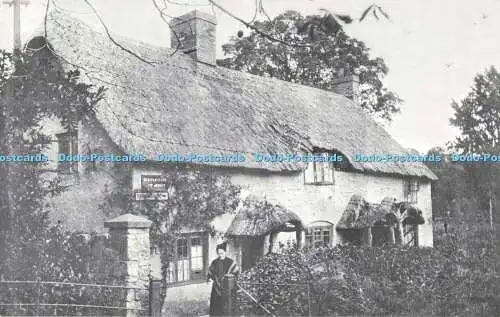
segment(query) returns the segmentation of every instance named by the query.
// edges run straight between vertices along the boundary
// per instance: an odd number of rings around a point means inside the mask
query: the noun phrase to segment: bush
[[[264,304],[277,315],[308,316],[307,289],[308,282],[311,300],[312,315],[322,316],[341,315],[451,315],[464,316],[477,315],[496,316],[500,315],[500,279],[498,274],[500,267],[500,257],[495,248],[495,236],[482,226],[470,226],[466,235],[450,235],[437,239],[435,248],[405,248],[397,246],[363,247],[348,245],[325,249],[297,250],[293,248],[286,249],[280,254],[273,254],[262,257],[255,267],[241,275],[239,282],[243,287],[247,286],[256,299]],[[257,308],[247,297],[246,305],[241,307],[244,314],[263,315],[262,310]],[[272,285],[284,283],[307,285],[276,288]],[[245,295],[238,295],[241,302]]]
[[[112,275],[105,271],[109,263],[115,260],[114,253],[104,249],[104,259],[96,255],[92,246],[97,237],[84,235],[76,233],[64,232],[57,226],[40,233],[31,239],[11,239],[8,244],[8,253],[3,270],[3,276],[6,280],[77,283],[88,284],[116,284],[120,281],[114,281]],[[63,285],[27,283],[13,284],[0,283],[0,296],[2,303],[29,303],[34,304],[38,298],[39,303],[58,304],[68,304],[110,306],[123,306],[124,290],[119,288],[111,288],[87,286]],[[57,307],[41,307],[37,314],[50,315],[74,315],[79,312],[85,315],[92,313],[107,315],[121,313],[120,310],[102,310],[62,306]],[[19,307],[14,307],[11,311],[0,305],[0,314],[19,314]],[[32,306],[21,310],[23,315],[33,315],[37,313]]]

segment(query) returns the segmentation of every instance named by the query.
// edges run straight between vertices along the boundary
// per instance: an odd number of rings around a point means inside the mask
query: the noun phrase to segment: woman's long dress
[[[238,274],[238,268],[234,260],[229,258],[221,259],[217,258],[210,264],[207,280],[208,282],[211,278],[213,282],[210,300],[210,316],[223,316],[223,308],[222,287],[223,279],[225,274]]]

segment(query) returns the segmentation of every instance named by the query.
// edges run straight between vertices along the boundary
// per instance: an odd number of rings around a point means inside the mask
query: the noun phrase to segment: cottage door
[[[245,238],[242,242],[242,270],[246,270],[254,266],[259,257],[262,256],[263,252],[264,244],[264,240],[265,236],[260,237],[251,237]]]

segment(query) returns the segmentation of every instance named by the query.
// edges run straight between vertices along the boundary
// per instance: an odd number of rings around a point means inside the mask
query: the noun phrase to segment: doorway
[[[242,251],[241,264],[243,272],[244,271],[250,268],[255,265],[257,261],[264,253],[264,240],[265,236],[260,236],[258,237],[246,237],[241,241]]]

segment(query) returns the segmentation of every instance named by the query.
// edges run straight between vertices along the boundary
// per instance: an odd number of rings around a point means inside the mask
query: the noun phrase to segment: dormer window
[[[77,134],[76,130],[75,131],[57,134],[58,152],[58,171],[66,173],[74,173],[78,172],[78,162],[74,160],[67,160],[68,156],[73,156],[78,154],[78,143]]]
[[[304,184],[313,185],[334,185],[334,169],[333,162],[329,161],[330,153],[317,153],[312,156],[316,159],[313,161],[307,163],[307,167],[304,171]]]
[[[408,179],[403,181],[403,188],[404,200],[409,203],[415,204],[418,203],[418,193],[420,189],[420,183],[418,179]]]

